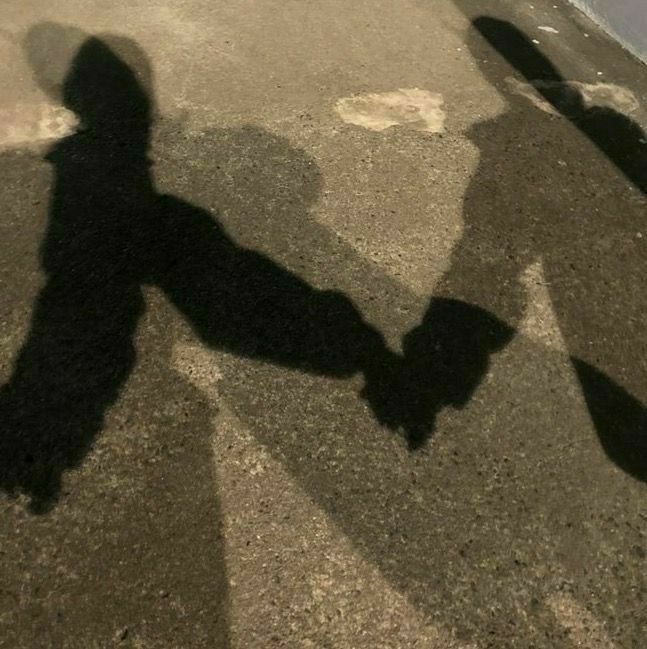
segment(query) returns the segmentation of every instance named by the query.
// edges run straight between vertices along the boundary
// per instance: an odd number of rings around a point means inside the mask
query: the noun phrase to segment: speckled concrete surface
[[[643,649],[647,641],[647,365],[646,322],[647,70],[561,1],[521,3],[499,0],[320,2],[168,0],[116,2],[22,0],[0,8],[0,170],[0,472],[0,648],[379,647],[561,649]],[[134,86],[88,109],[94,68],[87,61]],[[88,120],[106,105],[125,116],[123,124]]]

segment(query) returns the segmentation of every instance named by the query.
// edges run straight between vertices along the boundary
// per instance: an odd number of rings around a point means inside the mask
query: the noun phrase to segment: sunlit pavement
[[[0,8],[0,229],[0,648],[100,648],[279,647],[485,649],[643,649],[647,642],[647,291],[647,70],[562,1],[457,0],[345,2],[168,0],[116,2],[22,0]]]

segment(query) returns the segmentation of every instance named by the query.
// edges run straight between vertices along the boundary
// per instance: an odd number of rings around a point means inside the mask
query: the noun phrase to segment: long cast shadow
[[[64,81],[63,103],[80,117],[83,130],[59,142],[46,156],[56,169],[48,233],[41,253],[48,280],[38,299],[28,340],[20,353],[11,381],[2,389],[2,487],[11,494],[21,490],[31,496],[33,511],[45,511],[56,500],[63,471],[80,463],[101,428],[106,409],[115,401],[136,360],[132,337],[143,310],[142,285],[160,286],[208,345],[306,371],[340,377],[363,371],[367,379],[364,394],[381,423],[404,430],[412,448],[419,447],[433,430],[436,414],[445,406],[464,407],[487,371],[490,355],[511,340],[525,304],[520,275],[537,258],[544,262],[561,326],[599,436],[611,459],[644,480],[646,467],[644,406],[621,384],[640,392],[641,377],[617,369],[627,358],[599,332],[611,330],[625,345],[643,340],[635,325],[642,317],[616,258],[604,277],[597,259],[583,263],[599,252],[603,234],[615,238],[641,223],[611,219],[563,219],[560,201],[547,197],[542,188],[562,184],[580,200],[589,185],[612,186],[607,203],[610,215],[618,210],[609,202],[626,196],[626,188],[603,167],[583,170],[583,187],[556,175],[555,159],[544,153],[539,160],[527,146],[524,159],[508,152],[531,133],[539,134],[575,167],[586,151],[563,149],[563,141],[582,145],[573,135],[573,125],[601,150],[642,193],[645,187],[645,154],[638,125],[612,109],[590,108],[569,88],[567,113],[559,72],[522,33],[503,21],[484,18],[475,21],[476,30],[527,79],[544,82],[536,88],[567,120],[554,120],[529,107],[521,97],[511,97],[511,111],[474,129],[472,136],[483,156],[465,199],[465,234],[421,324],[405,336],[402,359],[388,352],[380,334],[368,325],[345,295],[317,290],[266,257],[236,244],[209,213],[154,189],[147,155],[154,106],[150,94],[127,64],[98,39],[89,39],[79,50]],[[605,309],[609,296],[595,296],[612,281],[614,309]],[[483,67],[494,83],[502,86],[501,68]],[[580,342],[595,323],[595,347]],[[596,200],[595,212],[604,210],[604,200]]]
[[[207,345],[313,373],[344,378],[362,371],[372,383],[393,360],[378,332],[366,324],[350,300],[340,293],[317,290],[265,256],[237,245],[211,214],[172,196],[159,194],[152,183],[148,153],[153,107],[152,99],[134,71],[100,39],[91,37],[78,50],[63,84],[63,103],[80,118],[82,130],[58,142],[46,155],[55,170],[48,231],[42,247],[42,264],[48,279],[37,300],[29,336],[18,357],[11,380],[0,392],[2,426],[0,465],[1,487],[12,495],[20,491],[30,496],[32,511],[46,511],[58,498],[62,472],[81,463],[101,429],[106,409],[114,402],[135,364],[134,331],[144,310],[143,285],[160,287]]]
[[[146,154],[151,116],[151,97],[138,80],[105,46],[95,40],[86,44],[94,64],[86,69],[85,92],[92,94],[100,72],[111,91],[98,103],[112,114],[86,123],[84,131],[58,144],[49,155],[56,172],[50,227],[43,251],[49,281],[38,302],[32,332],[20,356],[11,384],[5,389],[3,414],[10,414],[9,450],[28,461],[14,470],[11,456],[1,463],[10,490],[27,489],[36,510],[48,508],[56,497],[61,471],[80,462],[99,431],[105,411],[116,398],[136,360],[131,336],[144,309],[141,287],[147,284],[163,287],[207,343],[240,354],[331,376],[346,376],[358,370],[368,373],[367,395],[377,413],[393,425],[403,425],[414,443],[424,438],[440,406],[465,404],[487,370],[490,352],[500,349],[511,337],[524,301],[517,274],[497,275],[495,280],[464,267],[465,277],[461,280],[461,256],[446,278],[446,297],[435,297],[421,325],[405,338],[406,366],[384,352],[380,337],[363,323],[353,306],[343,296],[318,292],[267,259],[235,244],[209,213],[155,191]],[[487,220],[494,217],[488,197],[491,187],[482,182],[470,188],[472,199],[465,209],[469,227],[477,218],[481,199]],[[484,154],[482,164],[504,159],[505,148],[497,151],[498,140],[480,142],[473,133]],[[397,373],[403,386],[400,403],[389,394],[384,376]],[[337,313],[349,312],[345,323],[328,322]],[[145,111],[133,110],[133,97],[147,103]],[[83,97],[77,101],[92,116],[93,104]],[[496,123],[500,136],[509,125],[504,119]],[[619,403],[626,403],[626,391],[618,387]],[[533,197],[533,185],[527,181],[521,186]],[[130,105],[118,100],[125,87]],[[601,375],[601,384],[608,393],[609,379]],[[476,243],[468,229],[465,246]],[[491,246],[501,238],[493,229]],[[221,313],[225,323],[210,317]],[[519,111],[530,112],[520,101]],[[77,93],[84,88],[77,80]],[[469,260],[469,249],[461,252]]]
[[[534,264],[540,261],[558,322],[603,449],[614,462],[638,479],[647,480],[647,411],[635,394],[647,396],[646,338],[644,326],[647,306],[645,257],[640,247],[645,224],[645,195],[647,188],[647,137],[637,123],[611,108],[587,105],[580,91],[566,82],[552,62],[518,29],[504,20],[482,17],[475,20],[469,45],[486,78],[505,95],[510,107],[500,116],[475,126],[469,135],[480,152],[480,162],[464,199],[465,234],[452,254],[450,269],[441,280],[422,323],[404,338],[405,367],[400,389],[402,395],[412,395],[408,412],[385,413],[384,418],[410,418],[407,427],[411,447],[419,447],[432,432],[437,411],[448,405],[462,408],[486,374],[491,354],[505,346],[519,324],[527,301],[522,274]],[[531,83],[558,116],[537,109],[524,97],[510,93],[506,76],[515,73]],[[492,61],[491,47],[504,59]]]

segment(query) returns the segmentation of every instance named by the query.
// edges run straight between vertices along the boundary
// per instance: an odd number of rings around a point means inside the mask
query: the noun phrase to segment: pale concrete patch
[[[414,88],[382,93],[372,93],[339,99],[336,104],[336,110],[343,121],[374,131],[382,131],[394,126],[406,126],[415,130],[432,133],[441,133],[444,129],[445,114],[441,107],[443,103],[442,95],[424,90]]]
[[[585,649],[616,649],[616,645],[612,642],[601,623],[595,619],[593,615],[576,601],[570,594],[560,593],[549,597],[547,601],[549,607],[562,626],[568,630],[574,647]]]
[[[78,117],[72,112],[63,107],[46,102],[30,104],[20,104],[10,109],[0,110],[0,150],[10,148],[36,144],[65,137],[73,133],[79,125]]]
[[[529,100],[534,106],[547,113],[557,115],[564,113],[568,115],[594,107],[608,108],[627,115],[637,112],[640,108],[640,103],[635,94],[628,88],[614,84],[606,83],[584,83],[576,81],[546,81],[538,80],[527,83],[509,76],[506,80],[512,92]],[[560,108],[560,112],[540,94],[541,90],[551,94]]]
[[[570,85],[579,91],[586,107],[598,106],[611,108],[623,113],[628,114],[636,112],[640,107],[640,103],[636,96],[630,89],[616,84],[604,83],[589,84],[575,81],[571,81]]]

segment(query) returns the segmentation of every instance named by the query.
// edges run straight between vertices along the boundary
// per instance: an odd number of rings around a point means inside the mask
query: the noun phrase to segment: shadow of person
[[[420,324],[403,337],[403,355],[397,377],[387,381],[367,383],[363,393],[372,404],[379,420],[392,429],[402,429],[411,450],[420,448],[434,429],[436,417],[443,408],[449,406],[460,409],[467,404],[488,369],[490,355],[503,347],[512,337],[514,329],[481,307],[464,301],[447,297],[433,297]]]
[[[16,361],[12,377],[0,394],[2,425],[0,471],[2,488],[12,495],[22,491],[30,497],[33,512],[46,512],[59,496],[62,472],[81,463],[102,427],[105,411],[114,403],[137,360],[132,336],[144,311],[143,285],[159,287],[207,345],[240,355],[326,376],[346,377],[362,371],[369,382],[375,382],[394,358],[386,349],[381,335],[366,324],[350,300],[340,293],[317,290],[265,256],[237,245],[211,214],[169,195],[158,194],[152,181],[148,151],[154,106],[150,95],[139,75],[102,40],[90,37],[80,45],[65,76],[62,91],[63,104],[78,116],[82,129],[54,145],[46,156],[55,169],[48,229],[41,253],[47,280],[35,306],[29,335]]]
[[[644,133],[634,121],[609,107],[588,106],[576,85],[566,83],[555,67],[524,34],[509,23],[491,18],[475,19],[469,45],[486,78],[504,94],[510,106],[502,115],[474,126],[468,135],[480,151],[480,162],[464,198],[464,236],[452,254],[450,268],[440,282],[421,325],[408,334],[404,339],[405,371],[404,392],[416,386],[420,406],[409,435],[411,446],[419,446],[432,431],[435,414],[445,405],[464,406],[487,371],[490,355],[507,344],[521,320],[527,301],[523,278],[538,263],[559,324],[561,336],[575,369],[600,442],[611,459],[636,478],[647,480],[647,419],[644,406],[634,394],[647,399],[647,347],[644,327],[647,301],[644,285],[647,263],[643,248],[647,178],[647,150]],[[541,111],[525,97],[512,93],[508,75],[517,73],[532,84],[550,109]],[[492,46],[504,60],[492,61]]]

